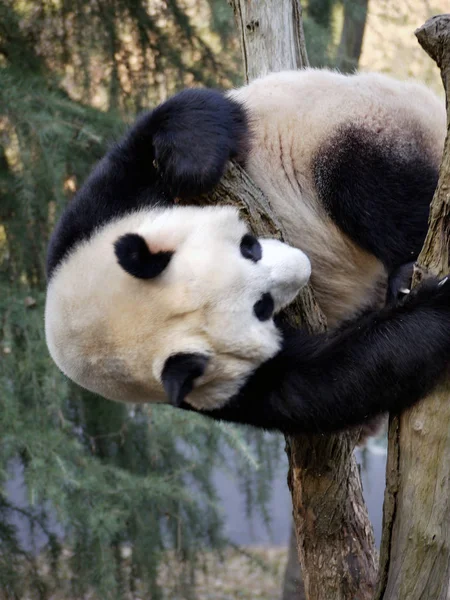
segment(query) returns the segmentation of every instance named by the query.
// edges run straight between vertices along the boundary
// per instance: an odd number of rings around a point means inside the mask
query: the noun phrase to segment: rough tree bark
[[[295,527],[307,598],[311,600],[369,600],[373,594],[376,577],[376,554],[372,529],[362,495],[361,483],[353,451],[359,432],[333,436],[289,437],[286,447],[290,465],[288,480],[292,495]],[[301,6],[298,0],[231,0],[240,34],[247,80],[274,71],[299,68],[308,65],[301,19]],[[289,240],[283,233],[281,226],[270,207],[270,203],[239,167],[232,165],[220,184],[211,195],[198,199],[200,203],[224,203],[237,205],[257,235],[272,235]],[[306,289],[288,313],[296,323],[303,323],[312,331],[323,330],[325,323],[310,290]]]
[[[386,491],[385,496],[379,582],[376,595],[376,600],[449,600],[450,593],[450,379],[448,379],[423,402],[398,418],[393,418],[390,425]],[[440,68],[447,99],[447,135],[438,186],[431,205],[429,232],[418,260],[419,267],[415,279],[420,279],[421,273],[428,271],[438,276],[446,275],[449,271],[450,210],[450,14],[431,18],[415,33],[423,48],[436,62]]]
[[[269,73],[289,69],[295,69],[309,66],[303,29],[301,4],[299,0],[260,0],[256,2],[249,0],[228,0],[233,8],[240,36],[245,75],[247,82]]]

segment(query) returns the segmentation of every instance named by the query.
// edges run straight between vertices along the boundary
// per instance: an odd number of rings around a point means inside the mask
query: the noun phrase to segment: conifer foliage
[[[238,49],[232,30],[232,15],[225,2],[168,0],[41,0],[2,0],[0,7],[0,527],[0,598],[46,598],[67,589],[66,597],[82,598],[91,589],[98,598],[128,598],[137,585],[149,599],[165,598],[157,577],[160,564],[169,549],[178,558],[179,598],[191,597],[196,551],[202,547],[220,547],[223,541],[212,475],[227,445],[236,450],[244,472],[250,462],[242,432],[166,408],[132,408],[100,399],[74,386],[57,371],[46,350],[43,327],[46,245],[56,219],[94,163],[137,111],[149,107],[185,85],[229,86],[238,80]],[[10,491],[11,480],[24,482],[27,502],[20,502]],[[265,471],[264,482],[255,488],[262,499],[270,482]],[[258,438],[259,449],[273,455],[271,446]]]

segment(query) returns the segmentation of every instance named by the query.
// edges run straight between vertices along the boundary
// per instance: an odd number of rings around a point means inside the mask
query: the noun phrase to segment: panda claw
[[[449,276],[444,277],[442,280],[439,281],[438,286],[439,287],[443,286],[448,280],[449,278]]]

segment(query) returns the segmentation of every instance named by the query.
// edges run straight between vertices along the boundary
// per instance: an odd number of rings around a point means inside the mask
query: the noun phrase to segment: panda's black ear
[[[162,273],[167,266],[173,254],[172,252],[162,252],[152,253],[149,248],[143,237],[138,234],[133,233],[129,233],[120,237],[114,244],[115,253],[119,264],[125,271],[136,278],[147,279],[155,278]]]
[[[161,376],[162,384],[171,404],[176,407],[179,407],[187,395],[192,391],[194,380],[202,375],[206,368],[209,358],[208,356],[198,353],[178,353],[168,358],[165,363]]]

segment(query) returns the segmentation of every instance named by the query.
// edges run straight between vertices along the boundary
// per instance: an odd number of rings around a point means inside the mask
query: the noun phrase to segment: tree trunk
[[[250,0],[228,0],[233,8],[240,36],[245,75],[247,82],[272,72],[299,68],[308,66],[308,62],[301,15],[302,11],[300,0],[261,0],[257,2]]]
[[[331,37],[331,33],[333,10],[337,0],[308,0],[307,5],[307,15]]]
[[[332,436],[300,436],[287,438],[287,451],[289,459],[289,483],[293,500],[293,510],[299,553],[303,571],[306,597],[311,600],[367,600],[372,597],[376,575],[376,554],[372,529],[362,495],[361,483],[353,452],[358,432]],[[275,71],[297,68],[308,65],[301,19],[301,6],[298,0],[232,0],[242,44],[245,73],[247,80]],[[202,203],[231,203],[237,205],[257,235],[274,235],[288,241],[267,200],[239,167],[232,165],[227,174],[213,193],[201,199]],[[323,331],[325,321],[308,287],[289,311],[290,318],[297,324],[303,323],[312,331]]]
[[[364,34],[367,18],[369,0],[344,0],[344,21],[339,45],[337,55],[337,66],[340,71],[349,73],[354,71],[358,66],[359,60],[361,53]]]
[[[388,461],[380,565],[380,575],[376,600],[448,600],[450,596],[450,382],[447,378],[427,399],[398,418],[392,419],[390,423]],[[421,45],[440,67],[447,98],[447,135],[438,186],[431,205],[429,232],[418,260],[421,272],[428,271],[440,277],[449,273],[450,205],[450,15],[441,15],[431,19],[415,32]]]

